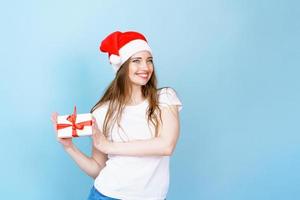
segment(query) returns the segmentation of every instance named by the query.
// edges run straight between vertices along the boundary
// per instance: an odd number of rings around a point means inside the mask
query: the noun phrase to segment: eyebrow
[[[138,59],[142,59],[142,57],[132,57],[131,60]],[[149,57],[146,59],[153,59],[153,57]]]

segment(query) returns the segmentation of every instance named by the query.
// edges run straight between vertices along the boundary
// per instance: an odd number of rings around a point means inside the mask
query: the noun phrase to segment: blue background
[[[173,200],[191,199],[218,200],[255,200],[300,199],[300,175],[299,170],[300,158],[300,104],[300,83],[299,79],[300,71],[300,22],[299,1],[278,0],[228,1],[217,0],[203,1],[102,1],[98,0],[84,1],[57,0],[37,1],[1,1],[0,12],[1,30],[0,34],[1,78],[0,92],[1,96],[0,104],[1,108],[0,183],[1,199],[39,199],[48,200],[85,199],[93,183],[92,179],[86,175],[78,168],[56,140],[49,117],[54,110],[62,114],[71,113],[76,103],[79,113],[89,112],[90,108],[97,102],[105,88],[113,78],[113,71],[105,54],[101,54],[98,49],[101,40],[109,33],[116,30],[136,30],[145,34],[154,52],[155,62],[160,86],[171,86],[176,89],[184,107],[181,113],[181,135],[176,150],[171,159],[171,180],[168,199]],[[87,138],[79,138],[74,140],[78,147],[89,155],[91,147],[91,139]]]

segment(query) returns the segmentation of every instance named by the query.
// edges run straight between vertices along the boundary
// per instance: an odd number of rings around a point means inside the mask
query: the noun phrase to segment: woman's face
[[[148,82],[151,77],[153,70],[153,59],[151,53],[147,51],[142,51],[135,54],[130,58],[129,63],[129,73],[128,71],[130,81],[135,85],[140,86],[144,85]]]

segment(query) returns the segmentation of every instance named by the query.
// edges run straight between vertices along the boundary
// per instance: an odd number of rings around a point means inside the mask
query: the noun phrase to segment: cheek
[[[135,74],[137,70],[137,67],[133,65],[132,64],[129,68],[129,73],[128,71],[129,77],[131,80],[135,79]]]
[[[151,67],[150,68],[151,76],[154,70],[153,66]]]
[[[136,67],[134,65],[130,65],[129,68],[129,75],[134,75],[135,71],[136,71]]]

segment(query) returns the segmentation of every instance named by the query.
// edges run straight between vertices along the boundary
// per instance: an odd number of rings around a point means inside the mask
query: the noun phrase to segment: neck
[[[132,105],[138,104],[143,101],[144,101],[145,97],[144,99],[141,89],[141,86],[136,85],[132,85],[132,91],[131,98],[129,104]]]

